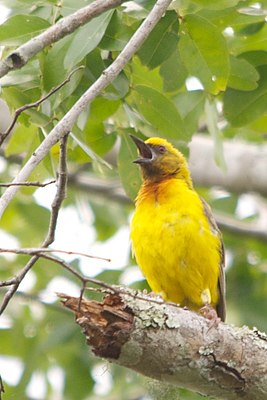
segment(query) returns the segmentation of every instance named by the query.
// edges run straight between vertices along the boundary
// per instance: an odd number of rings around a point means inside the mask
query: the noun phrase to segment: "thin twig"
[[[56,227],[59,210],[62,203],[65,197],[65,193],[67,181],[67,165],[66,161],[67,155],[67,142],[68,134],[61,139],[60,144],[59,166],[59,170],[57,180],[57,190],[54,199],[52,203],[51,210],[49,226],[47,235],[41,247],[46,248],[54,241]],[[10,286],[3,299],[2,303],[0,307],[0,316],[6,308],[9,302],[16,292],[20,284],[26,275],[29,271],[39,259],[40,255],[39,254],[33,256],[19,273],[8,281],[6,281],[4,286]]]
[[[6,183],[0,183],[0,187],[20,186],[26,186],[41,187],[45,187],[52,184],[56,182],[56,180],[52,180],[45,183],[42,183],[37,181],[29,182],[20,182],[12,183],[14,182]]]
[[[215,218],[220,229],[227,231],[230,233],[239,235],[252,237],[260,240],[266,242],[267,240],[267,226],[263,228],[260,222],[260,215],[256,221],[250,222],[246,222],[238,220],[237,219],[222,213],[214,213]]]
[[[39,248],[24,248],[16,249],[0,248],[0,253],[10,253],[14,254],[33,255],[37,255],[40,253],[60,253],[70,255],[75,255],[89,258],[96,259],[104,261],[109,262],[112,260],[110,259],[98,256],[91,255],[86,253],[73,251],[69,251],[60,249],[42,248],[43,247]]]
[[[88,89],[79,99],[58,123],[47,136],[22,168],[13,182],[20,182],[25,181],[32,172],[43,159],[54,145],[63,137],[71,131],[72,127],[83,110],[116,78],[128,62],[137,51],[143,43],[162,16],[163,16],[172,0],[158,0],[146,18],[141,25],[136,31],[127,44],[115,60]],[[0,218],[8,205],[18,191],[18,187],[8,187],[0,200]]]
[[[79,298],[81,299],[84,292],[87,290],[91,291],[93,288],[86,287],[87,283],[94,284],[106,290],[104,291],[100,289],[99,293],[111,293],[128,295],[135,298],[140,299],[158,304],[161,304],[165,301],[159,296],[155,298],[146,293],[142,293],[136,290],[133,295],[132,290],[129,291],[127,287],[118,286],[110,284],[94,278],[90,278],[86,277],[80,273],[75,269],[68,263],[62,259],[51,255],[44,252],[38,252],[38,258],[42,257],[43,258],[56,263],[68,271],[78,279],[82,284],[81,293]],[[5,287],[10,286],[16,284],[16,277],[9,280],[0,282],[0,287]],[[175,303],[167,302],[166,304],[176,307],[179,307],[179,305]]]
[[[84,66],[79,66],[79,67],[75,69],[69,74],[65,80],[55,87],[50,90],[49,93],[42,97],[38,100],[35,102],[28,104],[22,106],[15,110],[14,117],[6,131],[4,133],[0,133],[0,147],[4,141],[10,133],[12,130],[18,118],[22,112],[31,108],[35,108],[37,107],[50,97],[59,90],[65,85],[70,82],[70,80],[74,73],[75,73],[79,70],[84,68]]]

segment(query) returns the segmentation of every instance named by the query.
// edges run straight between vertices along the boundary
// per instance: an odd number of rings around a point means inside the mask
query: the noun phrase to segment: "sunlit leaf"
[[[98,45],[104,34],[113,13],[113,10],[106,12],[95,18],[84,26],[80,28],[74,35],[73,39],[66,53],[64,60],[64,65],[65,69],[71,68],[79,62]]]
[[[175,49],[178,42],[178,36],[177,34],[179,25],[178,18],[176,12],[172,11],[168,11],[152,31],[147,39],[138,52],[138,54],[143,64],[147,65],[148,67],[152,69],[158,66],[163,62],[168,59]]]
[[[228,89],[225,95],[224,100],[224,112],[227,119],[235,126],[240,126],[245,125],[251,122],[256,119],[261,115],[266,112],[267,92],[267,68],[264,66],[258,69],[260,76],[258,83],[258,87],[252,91],[244,91],[240,90]]]
[[[191,91],[187,93],[179,93],[173,98],[173,102],[174,102],[182,117],[188,134],[188,141],[191,135],[198,130],[199,120],[204,110],[205,95],[204,91],[195,91]]]
[[[262,51],[262,50],[266,51],[267,49],[267,27],[265,23],[260,30],[257,30],[255,34],[247,35],[249,34],[244,34],[241,38],[237,37],[232,39],[231,44],[231,48],[234,53],[235,51],[235,54],[239,54],[250,51]]]
[[[140,113],[155,129],[155,135],[159,134],[165,137],[182,140],[186,138],[187,132],[183,121],[176,107],[168,98],[158,91],[146,86],[139,85],[135,86],[134,101],[137,108]]]
[[[129,136],[130,133],[135,134],[130,128],[128,133],[127,131],[121,133],[121,141],[120,148],[118,156],[118,169],[121,181],[126,192],[129,197],[134,200],[136,196],[141,184],[141,180],[140,173],[138,169],[137,165],[133,164],[133,162],[137,157],[137,152],[136,147],[132,140]]]
[[[140,85],[149,86],[157,90],[161,91],[163,86],[162,78],[161,77],[159,73],[159,68],[154,69],[152,70],[150,69],[146,66],[141,64],[141,63],[139,59],[140,58],[134,57],[130,67],[126,72],[133,86],[134,85]]]
[[[224,9],[229,7],[233,7],[237,4],[238,4],[240,0],[221,0],[217,1],[209,0],[193,0],[193,2],[203,7],[214,10],[224,10]]]
[[[213,94],[217,94],[221,91],[225,90],[227,83],[230,68],[229,67],[229,58],[226,41],[225,39],[219,30],[207,20],[197,15],[187,15],[181,27],[181,38],[179,44],[182,59],[191,75],[198,77],[206,89]]]
[[[34,125],[30,125],[27,129],[24,125],[20,124],[19,124],[13,133],[5,149],[5,153],[7,157],[17,154],[26,153],[31,145],[34,135],[37,135],[37,127]],[[25,141],[25,132],[27,135],[27,141]]]
[[[17,46],[42,32],[44,29],[48,28],[50,24],[45,20],[36,16],[30,15],[17,15],[11,17],[0,26],[0,45]]]
[[[234,57],[230,57],[230,63],[231,67],[229,79],[228,86],[234,89],[247,90],[251,90],[256,89],[258,78],[259,80],[259,75],[256,69],[246,60]]]

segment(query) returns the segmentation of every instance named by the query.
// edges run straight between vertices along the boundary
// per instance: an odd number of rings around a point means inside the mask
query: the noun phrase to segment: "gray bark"
[[[176,305],[164,303],[159,299],[129,290],[115,288],[115,294],[108,294],[102,303],[73,297],[62,295],[64,305],[75,313],[77,322],[81,327],[86,337],[88,344],[96,355],[160,381],[220,399],[263,400],[267,398],[267,336],[256,329],[251,330],[247,327],[238,328],[222,323],[212,325],[210,321],[195,313],[180,308]]]

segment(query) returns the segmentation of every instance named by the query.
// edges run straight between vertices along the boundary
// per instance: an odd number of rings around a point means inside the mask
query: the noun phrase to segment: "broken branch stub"
[[[109,295],[104,298],[103,302],[89,301],[64,295],[59,295],[60,297],[64,297],[63,304],[75,313],[77,325],[80,325],[86,337],[87,344],[91,346],[93,351],[97,356],[110,359],[118,359],[123,345],[129,338],[133,325],[133,313],[128,309],[127,309],[118,295]]]

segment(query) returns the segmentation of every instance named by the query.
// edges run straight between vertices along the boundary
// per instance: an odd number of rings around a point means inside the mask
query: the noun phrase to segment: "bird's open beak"
[[[140,157],[132,162],[140,164],[150,163],[153,159],[153,153],[150,146],[140,139],[133,135],[130,135],[131,139],[133,140],[137,147],[139,151]]]

